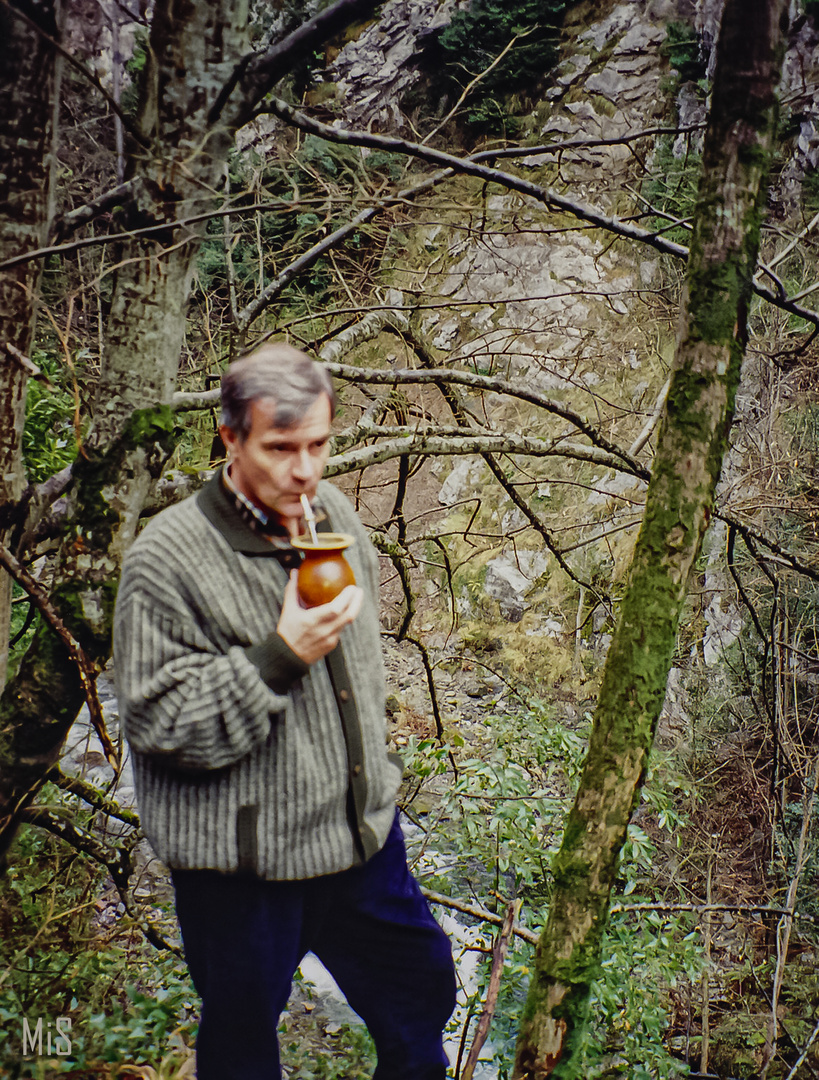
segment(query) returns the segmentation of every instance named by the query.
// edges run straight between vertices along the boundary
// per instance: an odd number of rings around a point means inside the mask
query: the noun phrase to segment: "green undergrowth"
[[[666,28],[666,40],[661,48],[661,52],[668,60],[671,67],[677,71],[680,81],[694,81],[705,78],[708,58],[701,38],[693,26],[685,22],[671,21]]]
[[[126,915],[103,923],[99,912],[117,903],[101,865],[38,828],[23,826],[11,851],[7,872],[0,881],[0,1022],[0,1075],[11,1080],[46,1077],[108,1077],[124,1061],[159,1067],[168,1055],[191,1056],[187,1048],[195,1033],[195,996],[183,963],[174,953],[156,951]],[[53,790],[46,788],[40,799],[64,815],[71,812],[80,827],[93,828],[92,813],[71,807]],[[42,1044],[36,1033],[42,1020]],[[68,1035],[58,1042],[58,1032]]]
[[[103,866],[51,834],[33,826],[22,827],[11,850],[6,871],[0,879],[0,1079],[5,1080],[190,1080],[200,1003],[183,960],[173,952],[155,949],[124,910]],[[301,1080],[361,1080],[372,1075],[375,1059],[371,1038],[361,1025],[328,1024],[314,1008],[310,989],[297,974],[295,995],[280,1024],[281,1055],[286,1075]],[[100,818],[49,784],[40,795],[39,804],[70,817],[79,828],[99,837],[106,831]],[[173,940],[176,932],[170,902],[153,902],[152,914]],[[122,843],[133,843],[133,831],[128,829]]]
[[[701,167],[701,154],[689,150],[680,156],[674,154],[674,143],[671,137],[665,136],[659,142],[655,155],[650,176],[643,185],[643,194],[651,208],[658,213],[649,218],[648,227],[655,231],[662,231],[662,235],[669,240],[688,246],[691,240],[691,230],[682,222],[688,222],[693,214],[698,190]]]
[[[590,715],[573,724],[558,720],[548,700],[533,699],[525,707],[489,709],[478,731],[450,728],[444,746],[431,739],[411,738],[406,749],[405,808],[419,825],[408,847],[416,875],[426,887],[503,914],[508,901],[521,902],[519,922],[537,933],[548,910],[552,880],[550,868],[585,757]],[[684,1076],[688,1069],[669,1047],[673,994],[686,994],[702,970],[700,935],[692,916],[629,909],[660,898],[658,871],[668,850],[675,851],[692,792],[670,758],[660,755],[650,774],[621,859],[614,901],[621,908],[612,915],[594,997],[583,1078],[626,1075],[646,1080]],[[510,1077],[515,1042],[532,963],[532,945],[515,938],[505,962],[499,1000],[492,1026],[491,1045],[501,1080]],[[489,979],[490,963],[481,961],[472,993],[471,1010],[479,1015]],[[491,951],[493,928],[460,915],[479,940],[456,948],[480,947]]]
[[[281,1059],[285,1076],[298,1080],[365,1080],[372,1076],[377,1061],[372,1039],[363,1024],[325,1023],[316,1012],[310,989],[297,971],[296,980],[296,1000],[292,999],[288,1011],[282,1018],[279,1030]]]
[[[32,358],[49,382],[31,378],[28,383],[26,401],[26,416],[23,439],[23,451],[27,477],[30,483],[41,483],[74,461],[78,446],[74,419],[76,404],[70,374],[49,351],[35,351]]]

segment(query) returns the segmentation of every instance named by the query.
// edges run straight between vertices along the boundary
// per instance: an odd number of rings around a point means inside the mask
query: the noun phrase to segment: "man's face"
[[[331,406],[327,395],[322,393],[314,401],[299,422],[287,429],[274,425],[275,401],[269,397],[252,402],[250,409],[251,427],[246,439],[240,440],[231,428],[221,425],[220,433],[230,457],[230,478],[236,488],[262,510],[275,516],[286,526],[291,535],[298,535],[303,511],[299,497],[304,494],[313,500],[329,454],[329,439],[331,423]]]

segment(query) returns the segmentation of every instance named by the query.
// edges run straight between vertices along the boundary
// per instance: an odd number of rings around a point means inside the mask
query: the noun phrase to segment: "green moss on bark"
[[[109,548],[120,522],[120,514],[114,498],[117,486],[121,481],[129,458],[137,449],[145,454],[145,466],[153,479],[157,479],[165,462],[175,446],[175,416],[170,406],[162,405],[157,407],[135,410],[129,418],[119,438],[109,446],[89,450],[76,462],[73,472],[78,505],[71,527],[74,539],[83,549],[104,552]]]

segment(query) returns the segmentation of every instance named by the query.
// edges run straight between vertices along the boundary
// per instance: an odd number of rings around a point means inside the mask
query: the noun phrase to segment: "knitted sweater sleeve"
[[[125,564],[117,602],[114,635],[114,659],[121,720],[126,737],[135,751],[165,759],[171,768],[194,771],[218,769],[234,764],[266,740],[273,719],[286,708],[288,698],[272,689],[259,667],[258,646],[233,645],[225,648],[207,632],[185,592],[157,574],[157,560],[143,552],[132,551]]]

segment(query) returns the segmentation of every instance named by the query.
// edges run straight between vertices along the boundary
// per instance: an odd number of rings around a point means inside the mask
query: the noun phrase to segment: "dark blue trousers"
[[[366,1024],[377,1048],[378,1064],[373,1080],[445,1080],[447,1062],[442,1046],[442,1031],[455,1005],[455,977],[451,948],[409,871],[397,816],[385,847],[365,864],[337,874],[303,881],[266,881],[205,870],[173,871],[178,914],[189,969],[202,1004],[197,1050],[197,1080],[277,1080],[281,1077],[277,1032],[278,1022],[289,996],[293,976],[304,955],[311,950],[333,975],[350,1004]]]

